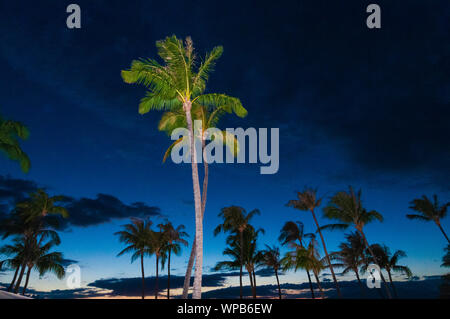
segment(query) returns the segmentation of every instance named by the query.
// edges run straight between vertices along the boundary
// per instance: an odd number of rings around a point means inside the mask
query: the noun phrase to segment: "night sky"
[[[125,84],[119,72],[130,67],[131,60],[143,57],[156,58],[155,42],[173,34],[181,37],[192,36],[199,57],[217,45],[223,45],[224,53],[210,78],[206,91],[228,94],[240,98],[248,113],[247,118],[227,117],[220,127],[280,128],[280,168],[276,175],[259,175],[260,164],[215,164],[210,167],[210,179],[205,217],[204,262],[206,275],[223,256],[225,236],[213,237],[213,229],[221,221],[217,216],[223,206],[234,205],[262,211],[253,224],[266,230],[259,244],[275,244],[282,225],[289,220],[303,220],[307,232],[314,231],[312,218],[307,214],[284,206],[305,185],[316,187],[325,199],[350,185],[362,189],[365,206],[383,213],[385,222],[367,225],[368,241],[387,244],[392,250],[403,249],[409,256],[402,261],[418,276],[439,274],[445,239],[434,224],[407,220],[409,201],[424,194],[437,194],[443,202],[450,200],[450,125],[450,24],[450,1],[286,1],[267,2],[220,1],[44,1],[32,4],[20,0],[0,2],[0,25],[1,115],[22,122],[32,131],[29,140],[21,144],[33,163],[30,172],[24,175],[16,163],[0,157],[2,204],[19,198],[37,186],[46,187],[50,194],[63,194],[72,198],[73,208],[58,249],[81,267],[83,287],[99,279],[139,277],[139,263],[130,264],[129,256],[115,257],[122,247],[113,233],[132,216],[150,216],[157,223],[168,217],[175,225],[184,224],[193,239],[194,215],[190,165],[162,164],[162,157],[172,141],[156,127],[162,113],[137,114],[139,99],[145,95],[145,87]],[[382,6],[382,28],[377,30],[366,28],[366,6],[373,2]],[[65,283],[48,274],[42,281],[35,274],[29,286],[38,290],[65,289]],[[68,29],[66,7],[74,2],[81,6],[82,29]],[[173,261],[173,274],[183,275],[190,247]],[[329,250],[335,250],[344,237],[343,231],[325,233]],[[282,282],[301,282],[304,274],[283,275]],[[154,258],[146,259],[147,274],[154,275]],[[0,282],[9,282],[10,272],[0,273]],[[450,231],[450,219],[443,220],[443,228]],[[260,282],[272,282],[274,278],[261,276]],[[322,224],[329,222],[319,216]]]

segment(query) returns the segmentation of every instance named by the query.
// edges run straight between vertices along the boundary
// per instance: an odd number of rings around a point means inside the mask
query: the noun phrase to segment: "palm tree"
[[[178,255],[181,253],[181,245],[187,246],[188,245],[187,241],[182,238],[184,237],[188,237],[188,234],[184,231],[185,227],[184,225],[180,225],[175,228],[170,221],[160,225],[161,229],[162,227],[164,239],[166,243],[165,248],[167,249],[168,261],[168,272],[167,295],[167,299],[170,299],[170,272],[171,254],[172,252]],[[164,264],[161,265],[164,267]]]
[[[26,140],[29,136],[29,131],[22,123],[3,119],[0,114],[0,150],[9,158],[20,163],[21,168],[23,172],[28,172],[30,168],[30,161],[28,157],[25,153],[20,146],[18,139]]]
[[[383,222],[383,216],[379,213],[373,210],[368,212],[362,205],[361,194],[361,189],[356,194],[350,185],[348,192],[344,191],[337,192],[330,200],[327,207],[324,208],[324,216],[327,218],[340,221],[342,223],[333,225],[333,229],[337,227],[345,229],[352,225],[354,226],[361,236],[366,246],[374,260],[376,260],[375,256],[366,238],[364,231],[364,226],[369,223],[376,220]],[[386,292],[390,299],[391,295],[385,279],[382,273],[380,273],[381,278],[385,286]]]
[[[450,205],[450,202],[445,203],[442,205],[440,205],[438,200],[437,195],[433,195],[433,202],[427,196],[423,195],[422,198],[414,199],[411,203],[410,209],[412,209],[420,214],[408,214],[406,215],[408,219],[415,219],[425,221],[434,221],[439,228],[446,239],[450,244],[450,240],[446,233],[441,225],[441,221],[447,214],[447,210]]]
[[[226,232],[237,234],[239,237],[240,254],[241,258],[240,267],[240,297],[242,300],[243,294],[242,277],[244,261],[242,259],[244,255],[244,232],[249,225],[249,222],[254,215],[259,215],[260,213],[258,209],[253,210],[247,214],[244,208],[237,206],[229,206],[222,209],[218,216],[223,219],[223,223],[217,226],[214,231],[214,236],[218,235],[221,231]]]
[[[391,255],[389,247],[386,246],[386,245],[374,244],[370,246],[375,255],[376,259],[375,261],[370,255],[368,260],[371,262],[377,262],[379,266],[387,271],[390,283],[394,291],[394,295],[397,299],[398,295],[394,283],[392,279],[392,272],[396,272],[404,274],[409,278],[413,275],[409,267],[398,264],[399,259],[406,256],[405,252],[401,250],[397,250],[394,254]],[[364,265],[363,269],[367,268]]]
[[[315,214],[315,209],[321,205],[321,199],[317,197],[317,190],[308,188],[307,188],[302,192],[297,192],[298,199],[290,200],[287,205],[288,206],[304,211],[310,211],[313,217],[316,227],[321,239],[326,259],[332,275],[337,291],[338,296],[341,297],[340,289],[332,266],[323,235]]]
[[[132,218],[131,223],[122,226],[124,230],[116,232],[115,235],[118,235],[120,242],[124,243],[128,246],[120,252],[117,256],[120,256],[126,253],[132,252],[131,262],[133,262],[138,258],[140,258],[141,265],[142,285],[142,299],[146,298],[145,297],[145,285],[144,262],[144,256],[149,256],[153,253],[150,247],[150,238],[152,230],[151,229],[152,222],[147,219],[145,220],[136,218]]]
[[[279,238],[278,238],[283,246],[288,244],[295,243],[297,240],[300,247],[304,247],[303,242],[303,237],[309,237],[313,234],[304,234],[304,224],[299,221],[295,222],[291,221],[286,222],[281,231]],[[311,293],[313,299],[315,299],[314,290],[313,288],[310,274],[309,269],[306,269],[308,279]]]
[[[359,276],[359,268],[365,264],[364,255],[365,249],[365,245],[363,240],[360,234],[356,232],[352,232],[345,236],[347,242],[341,243],[339,246],[340,251],[330,254],[331,259],[337,261],[333,266],[344,268],[341,274],[346,274],[352,270],[355,274],[358,282],[362,293],[364,294],[364,287]]]
[[[54,216],[66,218],[70,215],[65,207],[56,205],[64,200],[64,196],[49,196],[43,189],[39,189],[35,192],[30,194],[30,198],[23,202],[18,203],[12,215],[5,224],[3,238],[13,235],[19,235],[23,237],[22,239],[27,248],[25,255],[22,260],[21,268],[13,291],[18,292],[22,280],[32,251],[31,247],[41,248],[42,241],[48,237],[54,237],[58,235],[50,228],[58,228],[58,220],[49,217]]]
[[[257,246],[256,242],[259,233],[264,233],[263,229],[255,230],[252,225],[248,225],[243,232],[242,237],[242,242],[240,234],[233,233],[227,237],[227,244],[230,246],[224,250],[223,254],[232,258],[232,261],[223,261],[217,263],[214,269],[219,270],[225,269],[229,270],[242,269],[241,265],[247,270],[249,278],[250,285],[252,292],[253,298],[256,298],[256,275],[255,270],[258,265],[262,264],[263,256],[261,252],[257,250]],[[241,287],[240,294],[240,298],[242,298],[242,279],[240,282]]]
[[[159,263],[161,262],[162,267],[164,267],[165,262],[167,258],[168,246],[167,248],[168,243],[169,243],[165,233],[163,231],[163,227],[161,223],[158,227],[159,227],[159,231],[152,231],[149,238],[149,242],[150,248],[153,254],[155,254],[156,260],[156,269],[155,292],[155,299],[158,299],[159,289]]]
[[[319,281],[318,275],[320,271],[324,268],[322,259],[320,260],[315,247],[315,240],[312,240],[308,245],[308,247],[306,248],[294,242],[291,243],[291,247],[295,250],[292,251],[288,251],[284,256],[281,261],[282,269],[285,271],[292,269],[296,272],[298,269],[302,269],[312,271],[314,275],[319,289],[322,296],[324,298],[324,293]]]
[[[266,266],[272,268],[273,268],[276,277],[278,289],[279,299],[282,299],[280,284],[278,275],[278,271],[281,267],[280,251],[278,247],[275,246],[271,247],[268,245],[266,245],[266,249],[262,251],[263,258],[262,263]]]
[[[194,135],[191,111],[199,105],[204,105],[211,109],[215,109],[223,105],[227,105],[236,113],[243,107],[239,99],[222,94],[204,94],[209,74],[223,51],[222,46],[215,47],[205,58],[196,70],[196,56],[194,52],[193,43],[189,36],[184,43],[174,35],[156,43],[158,54],[165,64],[163,65],[152,59],[143,59],[133,61],[130,69],[120,72],[125,83],[136,83],[145,85],[148,89],[146,96],[142,98],[139,107],[139,113],[144,114],[151,110],[184,111],[186,123],[189,132],[195,215],[196,235],[195,239],[196,245],[196,263],[194,279],[193,298],[201,299],[201,290],[203,259],[203,238],[202,205]]]
[[[206,204],[209,175],[209,166],[205,150],[206,140],[211,138],[208,134],[207,129],[217,127],[219,120],[223,115],[233,113],[240,117],[245,117],[247,113],[246,109],[242,107],[232,109],[228,103],[220,106],[213,110],[209,110],[205,105],[194,105],[191,114],[194,120],[200,120],[202,124],[202,131],[195,130],[196,138],[201,140],[202,146],[204,173],[202,192],[202,200],[201,205],[203,218]],[[187,126],[185,114],[181,109],[177,111],[169,111],[164,113],[158,125],[159,130],[165,131],[169,136],[175,128]],[[215,136],[211,143],[225,144],[233,156],[237,156],[239,152],[239,143],[235,136],[224,130],[221,135]],[[187,299],[191,275],[195,259],[196,242],[194,238],[185,276],[182,299]],[[163,164],[175,146],[180,143],[186,143],[182,137],[173,143],[166,151],[163,158]]]

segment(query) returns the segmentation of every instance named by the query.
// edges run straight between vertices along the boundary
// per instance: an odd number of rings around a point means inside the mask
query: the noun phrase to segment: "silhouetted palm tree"
[[[155,299],[158,299],[159,289],[159,264],[161,261],[161,265],[164,265],[167,258],[168,249],[167,244],[168,246],[168,241],[165,236],[162,226],[163,225],[159,225],[159,231],[152,231],[149,238],[149,242],[150,248],[153,254],[155,254],[156,260],[156,268],[155,291]]]
[[[450,202],[445,203],[442,205],[440,205],[438,200],[437,195],[433,195],[433,202],[427,196],[423,195],[421,199],[414,199],[411,203],[410,209],[411,209],[421,214],[406,214],[407,218],[411,219],[415,219],[425,221],[433,221],[439,228],[446,239],[450,244],[450,240],[444,230],[441,224],[441,219],[445,218],[447,214],[447,210],[450,205]]]
[[[184,237],[188,237],[188,234],[184,231],[185,227],[184,225],[180,225],[175,228],[171,222],[167,221],[167,222],[159,226],[162,228],[163,232],[164,239],[166,243],[165,248],[167,250],[168,262],[168,272],[167,295],[167,299],[170,299],[170,274],[171,254],[172,252],[178,256],[181,252],[181,245],[187,246],[188,245],[187,241],[182,238]],[[164,267],[164,264],[161,265]]]
[[[340,267],[344,268],[341,274],[346,274],[352,270],[355,274],[358,282],[362,293],[364,294],[364,287],[359,276],[359,268],[365,264],[364,253],[366,248],[363,240],[360,234],[356,232],[352,232],[345,236],[347,242],[341,243],[339,246],[340,251],[330,254],[331,259],[337,261],[334,264],[335,267]]]
[[[304,234],[304,224],[299,221],[295,222],[291,221],[286,222],[281,231],[279,238],[278,238],[282,245],[289,245],[290,243],[298,241],[299,246],[304,248],[303,239],[305,237],[309,237],[313,234]],[[309,283],[312,299],[315,299],[314,290],[313,288],[310,273],[308,268],[306,271]]]
[[[383,218],[381,214],[373,210],[368,212],[362,205],[361,196],[361,189],[356,194],[351,186],[348,192],[342,191],[336,193],[330,200],[327,207],[324,208],[324,217],[342,222],[342,224],[335,224],[331,226],[334,228],[339,227],[342,229],[346,229],[352,224],[360,234],[366,246],[374,260],[376,260],[375,256],[366,238],[364,231],[364,226],[369,223],[376,220],[382,222]],[[391,294],[388,287],[385,279],[382,273],[380,273],[381,278],[385,286],[386,292],[389,298],[391,298]]]
[[[392,279],[392,272],[397,272],[405,275],[409,278],[413,275],[409,267],[398,264],[399,259],[406,256],[405,252],[401,250],[397,250],[394,254],[391,255],[390,250],[386,245],[375,244],[371,245],[371,249],[375,255],[376,259],[377,260],[373,260],[373,257],[369,256],[369,261],[376,263],[383,269],[387,271],[390,282],[394,292],[394,295],[397,299],[398,295],[394,283]],[[363,266],[364,270],[367,267]]]
[[[25,152],[21,148],[19,143],[19,139],[26,140],[29,136],[29,131],[22,123],[3,119],[0,114],[0,151],[4,153],[9,159],[19,162],[23,172],[28,172],[30,168],[30,161],[28,157]]]
[[[282,299],[280,284],[278,274],[278,272],[281,267],[281,263],[280,252],[279,248],[274,246],[272,248],[268,245],[266,245],[266,249],[261,252],[263,257],[262,262],[264,265],[273,269],[276,277],[277,285],[278,289],[279,299]]]
[[[131,258],[131,262],[133,262],[138,258],[140,258],[141,265],[142,285],[142,299],[146,298],[145,297],[145,284],[144,261],[144,256],[150,256],[153,252],[150,245],[151,228],[152,222],[148,220],[145,220],[136,218],[132,218],[131,223],[122,226],[124,230],[116,232],[115,235],[119,235],[119,240],[124,243],[128,246],[117,255],[120,256],[126,253],[133,253]]]
[[[302,192],[297,192],[298,199],[290,200],[287,205],[288,206],[304,211],[310,211],[312,215],[322,242],[323,247],[326,259],[332,275],[333,280],[335,284],[338,296],[341,297],[341,293],[334,271],[333,267],[331,263],[322,232],[315,214],[315,209],[321,205],[321,199],[317,197],[317,190],[308,188],[307,188]]]
[[[243,236],[244,232],[249,225],[249,222],[254,215],[258,215],[260,214],[259,210],[255,209],[247,214],[244,208],[237,206],[229,206],[222,209],[218,216],[223,219],[223,223],[217,226],[214,231],[215,236],[222,231],[226,233],[233,233],[239,236],[240,255],[243,259],[244,253],[244,240]],[[240,298],[242,299],[243,295],[242,288],[242,277],[244,261],[241,259],[240,268]]]
[[[222,94],[209,93],[204,95],[206,83],[216,61],[221,55],[224,49],[220,46],[215,48],[206,56],[204,61],[196,68],[196,56],[194,52],[193,43],[189,36],[184,43],[174,35],[156,43],[158,54],[163,61],[164,65],[159,64],[156,60],[148,59],[133,60],[130,70],[122,71],[122,78],[127,83],[137,83],[145,85],[148,89],[146,96],[142,99],[139,105],[139,113],[144,114],[152,110],[183,111],[185,115],[186,125],[188,129],[190,145],[195,214],[196,234],[196,263],[193,293],[193,299],[201,299],[201,289],[203,258],[203,235],[202,202],[197,162],[197,156],[195,138],[193,127],[192,114],[196,107],[203,106],[213,109],[226,105],[237,114],[242,110],[242,105],[239,99]]]

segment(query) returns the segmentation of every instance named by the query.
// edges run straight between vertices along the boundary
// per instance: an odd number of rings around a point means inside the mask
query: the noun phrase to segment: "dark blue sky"
[[[224,45],[224,53],[210,79],[208,91],[226,93],[240,98],[249,113],[244,119],[230,117],[221,123],[221,127],[276,127],[280,129],[280,169],[276,175],[259,175],[259,165],[212,165],[210,172],[210,183],[205,223],[205,265],[207,270],[223,257],[224,236],[213,237],[212,231],[219,221],[217,217],[221,207],[233,204],[262,210],[255,224],[267,230],[260,243],[274,243],[284,222],[288,220],[302,220],[309,231],[314,230],[310,216],[283,206],[305,185],[318,186],[320,194],[327,197],[349,185],[362,188],[366,208],[379,210],[385,217],[385,223],[367,226],[367,235],[372,242],[386,243],[393,249],[404,249],[409,257],[405,260],[418,275],[439,273],[445,240],[435,226],[407,220],[409,201],[424,194],[438,194],[442,200],[449,200],[450,156],[449,140],[450,66],[449,26],[450,6],[449,1],[410,1],[406,2],[376,1],[382,9],[382,29],[370,30],[365,26],[367,1],[224,2],[198,1],[76,1],[82,12],[82,29],[73,31],[66,28],[66,6],[74,1],[48,1],[32,5],[22,1],[0,3],[0,22],[1,112],[6,117],[21,121],[30,128],[31,138],[22,145],[33,163],[29,175],[21,173],[17,164],[0,157],[0,175],[32,181],[48,188],[51,193],[63,194],[95,204],[100,201],[104,209],[98,221],[78,214],[63,236],[61,248],[67,257],[78,261],[83,270],[85,284],[101,278],[138,276],[138,265],[130,265],[128,257],[114,257],[121,248],[113,234],[128,216],[141,214],[132,209],[135,202],[146,203],[145,212],[155,206],[176,224],[185,224],[189,233],[193,234],[192,189],[189,166],[160,163],[170,140],[155,127],[161,115],[155,112],[140,116],[137,111],[138,102],[145,92],[145,88],[124,84],[119,71],[128,68],[132,60],[141,57],[156,57],[155,41],[174,34],[180,37],[191,36],[200,56],[216,45]],[[327,233],[330,250],[334,250],[343,238],[343,232]],[[65,286],[57,282],[39,281],[31,281],[36,290]],[[183,255],[174,262],[174,272],[182,275],[187,256]],[[149,273],[154,272],[152,260],[148,260]],[[111,207],[122,207],[108,216]],[[448,219],[442,226],[450,230]]]

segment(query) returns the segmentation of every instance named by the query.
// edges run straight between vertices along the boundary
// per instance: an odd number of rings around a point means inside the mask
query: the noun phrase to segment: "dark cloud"
[[[34,191],[38,188],[38,185],[33,181],[22,179],[12,177],[7,175],[2,177],[0,174],[0,208],[3,207],[3,209],[9,208],[16,203],[24,200],[28,195],[30,193]]]
[[[142,202],[136,202],[129,205],[125,204],[115,196],[104,194],[99,194],[94,198],[82,198],[78,199],[70,198],[65,198],[65,207],[69,210],[70,217],[64,220],[60,219],[65,223],[74,226],[79,226],[84,227],[106,223],[110,222],[115,219],[124,219],[132,217],[147,217],[160,215],[160,208],[153,206],[149,206]]]

